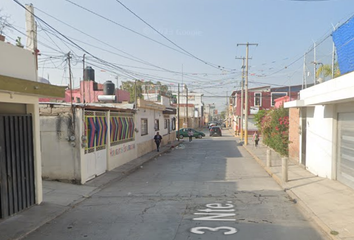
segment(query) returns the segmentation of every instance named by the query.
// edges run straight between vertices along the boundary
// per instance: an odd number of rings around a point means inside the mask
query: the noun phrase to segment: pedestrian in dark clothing
[[[162,136],[158,134],[160,133],[158,131],[154,137],[154,140],[156,144],[157,150],[158,153],[159,151],[159,147],[162,140]]]
[[[190,129],[189,128],[188,134],[189,138],[189,142],[192,142],[193,135],[193,131]]]
[[[258,146],[259,138],[258,132],[255,132],[253,137],[254,139],[255,147],[257,147]]]

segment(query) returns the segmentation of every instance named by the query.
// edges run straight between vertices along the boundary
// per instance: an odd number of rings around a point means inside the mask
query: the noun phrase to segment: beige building
[[[1,205],[0,212],[0,218],[5,218],[31,206],[42,202],[43,195],[42,190],[40,140],[39,108],[38,101],[38,97],[63,97],[65,90],[64,88],[38,82],[37,77],[36,56],[32,51],[0,41],[0,51],[1,55],[0,72],[0,176]]]

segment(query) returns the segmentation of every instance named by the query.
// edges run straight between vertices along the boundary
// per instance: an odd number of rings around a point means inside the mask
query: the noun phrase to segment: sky
[[[103,83],[108,80],[123,82],[136,79],[155,82],[159,81],[169,86],[171,90],[176,91],[178,83],[187,85],[188,90],[204,94],[203,100],[205,104],[215,104],[219,111],[225,110],[227,98],[234,90],[239,90],[242,73],[242,60],[238,59],[246,56],[246,46],[237,44],[251,43],[258,44],[249,46],[249,87],[301,85],[305,74],[311,83],[313,72],[314,51],[310,49],[316,44],[316,61],[331,63],[332,41],[330,35],[334,28],[345,22],[354,14],[354,0],[305,1],[297,0],[169,0],[59,0],[53,1],[43,0],[17,1],[21,4],[34,4],[35,13],[41,20],[37,19],[38,27],[39,71],[39,76],[49,79],[52,84],[67,85],[69,81],[68,64],[66,60],[67,53],[71,51],[74,86],[78,86],[82,76],[83,56],[86,52],[86,65],[94,67],[97,82]],[[14,43],[16,38],[20,37],[25,45],[25,10],[13,0],[0,0],[1,15],[9,16],[8,20],[12,27],[4,30],[7,41]]]

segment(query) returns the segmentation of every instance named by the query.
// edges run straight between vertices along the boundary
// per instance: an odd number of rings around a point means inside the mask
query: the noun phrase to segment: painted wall
[[[108,126],[108,132],[113,134],[113,136],[109,135],[109,138],[107,144],[108,167],[108,171],[120,166],[136,158],[137,158],[137,149],[135,140],[136,138],[136,132],[133,130],[136,128],[136,124],[134,115],[130,114],[126,114],[110,112],[108,114],[111,122]],[[120,130],[115,127],[114,125],[118,124],[123,118],[128,119],[128,123],[132,119],[134,124],[131,128],[127,128],[128,132],[124,137],[119,140],[119,134]]]
[[[172,130],[172,118],[176,116],[172,115],[164,116],[160,110],[156,110],[146,109],[139,108],[135,116],[136,122],[136,127],[138,131],[136,134],[136,138],[137,158],[147,153],[156,149],[156,146],[153,140],[157,130],[163,139],[162,142],[162,146],[167,144],[170,142],[175,140],[175,130]],[[142,117],[148,119],[148,135],[141,135],[141,121]],[[159,130],[154,129],[155,118],[159,120]],[[170,119],[170,124],[166,129],[164,122],[166,118]],[[168,128],[170,128],[170,135],[168,132]]]
[[[8,103],[0,103],[0,113],[7,114],[7,113],[18,114],[26,114],[27,112],[26,104],[22,104]]]
[[[306,159],[306,166],[310,172],[322,177],[332,178],[332,171],[333,141],[334,122],[335,114],[333,105],[328,105],[324,106],[320,105],[312,108],[307,108],[307,117],[306,124],[307,122]]]
[[[289,109],[289,142],[290,140],[289,147],[289,158],[297,162],[299,162],[300,147],[300,133],[299,135],[300,129],[300,109],[298,108],[293,108]]]
[[[67,89],[65,92],[65,98],[40,98],[39,101],[42,102],[71,102],[71,95],[73,99],[74,104],[78,102],[83,103],[84,98],[86,103],[94,103],[99,102],[98,100],[98,96],[103,94],[103,84],[97,83],[97,90],[94,89],[95,82],[93,81],[81,81],[80,84],[80,88],[71,90]],[[120,89],[116,89],[116,93],[115,94],[118,101],[118,102],[129,101],[130,97],[130,96],[129,92]]]
[[[0,53],[4,60],[0,63],[0,74],[6,76],[34,81],[37,81],[37,77],[36,66],[35,55],[31,51],[0,41]]]
[[[113,170],[113,169],[122,165],[132,160],[137,158],[137,148],[134,140],[129,142],[123,143],[115,146],[111,146],[109,149],[109,160],[108,171]]]

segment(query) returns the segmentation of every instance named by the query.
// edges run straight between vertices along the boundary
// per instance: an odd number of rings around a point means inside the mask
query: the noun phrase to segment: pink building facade
[[[69,102],[78,103],[95,103],[99,102],[98,97],[99,96],[104,95],[103,88],[103,84],[97,83],[93,81],[81,81],[80,84],[80,88],[78,89],[67,89],[65,93],[65,98],[40,98],[39,101],[42,102]],[[129,92],[119,89],[115,89],[116,102],[120,103],[125,101],[129,101],[130,97],[130,96]]]

